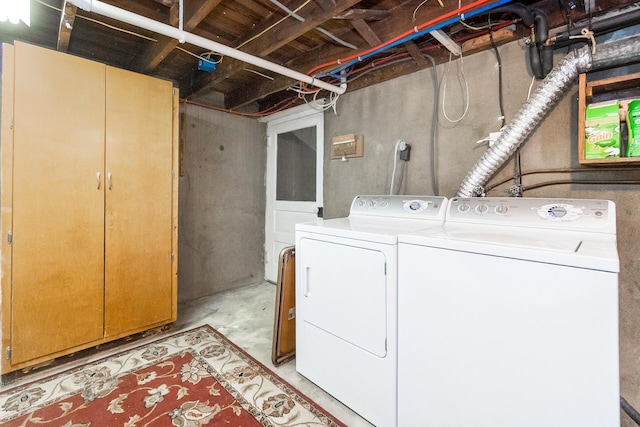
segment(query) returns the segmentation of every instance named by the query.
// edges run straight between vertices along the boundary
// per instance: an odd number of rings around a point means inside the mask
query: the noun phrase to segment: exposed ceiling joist
[[[57,50],[63,52],[67,52],[70,39],[77,11],[77,7],[66,0],[63,3],[62,11],[59,24],[57,44]]]
[[[278,0],[293,10],[288,12],[272,0],[184,0],[184,30],[209,41],[231,56],[227,47],[237,48],[259,59],[303,73],[295,77],[309,81],[305,73],[321,74],[348,64],[350,68],[347,74],[348,90],[354,90],[430,66],[424,55],[428,52],[438,64],[447,60],[450,53],[428,36],[423,36],[369,57],[370,49],[396,37],[427,22],[438,22],[444,16],[457,17],[456,9],[473,4],[486,8],[498,0],[488,0],[480,5],[476,0],[444,0],[441,5],[435,0],[423,4],[418,0]],[[296,81],[226,57],[212,74],[197,70],[197,59],[177,51],[180,42],[125,22],[83,10],[76,12],[75,7],[62,0],[39,0],[32,2],[31,26],[0,25],[0,42],[9,43],[19,40],[51,48],[65,50],[74,55],[99,61],[112,66],[139,71],[172,81],[180,87],[182,96],[218,106],[223,104],[241,111],[255,101],[265,108],[293,95],[285,89]],[[572,3],[567,0],[518,0],[526,6],[541,10],[548,16],[548,27],[552,30],[572,23],[581,28],[588,25],[590,16],[597,23],[609,10],[625,17],[625,27],[639,22],[631,9],[638,8],[634,0],[601,0],[589,2],[590,10],[585,10],[585,3]],[[102,0],[102,2],[176,28],[179,20],[179,0]],[[448,25],[442,30],[457,43],[462,43],[466,54],[492,47],[481,31],[458,24]],[[518,22],[515,32],[495,28],[494,40],[498,45],[530,33]],[[467,23],[478,28],[487,27],[487,16],[466,18]],[[507,12],[492,16],[492,23],[517,17]],[[204,53],[187,42],[183,47],[196,55]],[[362,62],[350,63],[359,51]],[[320,64],[332,64],[320,69],[315,68]],[[320,35],[319,28],[327,31]]]
[[[371,47],[381,45],[382,41],[368,24],[362,19],[355,19],[351,21],[351,24],[358,33],[367,43]]]
[[[327,11],[332,10],[336,8],[336,1],[334,0],[315,0],[315,1],[323,10]]]
[[[253,55],[264,57],[306,33],[330,19],[336,14],[342,12],[360,1],[358,0],[344,0],[332,10],[323,10],[311,3],[304,9],[298,13],[304,16],[306,21],[302,22],[292,19],[288,19],[278,23],[281,18],[272,17],[273,24],[266,28],[273,27],[270,29],[262,29],[253,32],[240,43],[242,50]],[[210,90],[209,88],[230,77],[243,69],[245,65],[239,61],[225,60],[212,74],[200,74],[192,84],[191,89],[186,95],[196,94],[196,96]]]
[[[334,15],[334,19],[339,19],[352,20],[356,19],[369,20],[379,20],[384,19],[391,16],[391,12],[386,10],[364,9],[351,9],[335,16]]]
[[[417,45],[412,41],[408,41],[403,44],[403,46],[407,51],[412,58],[416,63],[418,65],[422,67],[426,67],[430,64],[427,60],[423,55]]]
[[[151,44],[144,55],[140,56],[136,62],[132,64],[132,68],[140,72],[147,73],[155,69],[179,43],[177,39],[161,36],[156,43]],[[222,0],[192,0],[184,2],[185,8],[183,13],[184,19],[184,30],[188,32],[193,31],[201,22]],[[177,18],[175,15],[175,10],[170,10],[170,17],[169,19],[170,25],[177,26]],[[175,2],[172,9],[176,7],[177,2]]]
[[[272,81],[260,80],[249,86],[245,85],[229,92],[225,97],[225,108],[237,108],[255,101],[274,93],[284,90],[292,84],[292,80],[277,76]],[[382,19],[366,24],[378,39],[387,40],[416,24],[413,19],[414,3],[409,2],[395,8],[387,15],[387,19]],[[305,56],[296,58],[286,64],[290,69],[307,70],[320,63],[332,61],[344,56],[345,50],[334,46],[324,45]],[[423,7],[415,14],[417,22],[424,22],[434,15]],[[367,15],[364,13],[358,12],[349,15],[348,19]],[[457,8],[457,4],[450,4],[447,11],[437,13],[443,13]],[[355,44],[359,43],[353,38],[346,39]],[[354,86],[349,85],[349,89]]]

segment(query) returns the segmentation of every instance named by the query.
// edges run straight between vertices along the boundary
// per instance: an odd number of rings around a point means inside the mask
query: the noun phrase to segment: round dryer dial
[[[572,221],[577,219],[584,215],[582,209],[573,205],[567,204],[559,204],[550,204],[541,206],[538,210],[539,216],[544,219],[559,221]]]

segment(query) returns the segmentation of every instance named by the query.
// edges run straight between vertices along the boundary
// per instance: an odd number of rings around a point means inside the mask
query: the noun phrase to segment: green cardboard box
[[[591,104],[587,105],[585,121],[585,159],[600,159],[614,157],[620,157],[620,131],[619,102],[615,100],[604,102]]]

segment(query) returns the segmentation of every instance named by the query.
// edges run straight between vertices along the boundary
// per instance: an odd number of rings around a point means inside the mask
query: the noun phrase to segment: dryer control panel
[[[446,197],[432,196],[414,196],[396,195],[364,196],[360,195],[355,197],[351,205],[350,215],[362,215],[384,217],[411,218],[412,219],[436,219],[440,218],[444,219],[446,213],[447,201]]]
[[[599,231],[615,233],[615,204],[607,200],[579,199],[516,198],[504,197],[489,197],[485,198],[454,198],[450,200],[446,218],[446,222],[489,224],[571,230]]]

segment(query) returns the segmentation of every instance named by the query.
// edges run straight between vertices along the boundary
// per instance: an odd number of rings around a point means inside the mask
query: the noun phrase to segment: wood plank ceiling
[[[483,6],[495,4],[496,0],[194,0],[184,0],[183,30],[305,73],[319,65],[334,61],[334,65],[318,72],[338,68],[336,61],[373,48],[419,25],[430,21],[439,22],[441,17],[462,7],[478,4],[471,11]],[[118,67],[171,80],[180,88],[181,98],[237,111],[271,111],[275,108],[300,102],[298,93],[288,89],[296,85],[295,81],[228,57],[223,57],[194,46],[81,9],[63,0],[31,0],[31,26],[0,23],[0,41],[7,43],[19,40],[85,57]],[[431,66],[424,54],[432,56],[437,63],[449,60],[449,51],[428,34],[385,50],[346,70],[351,76],[359,73],[357,79],[348,77],[348,90],[354,90]],[[633,7],[633,2],[623,0],[576,0],[541,0],[536,2],[524,1],[525,5],[545,11],[551,28],[579,25],[606,12]],[[491,47],[487,26],[489,14],[465,19],[466,25],[454,24],[443,27],[444,32],[462,45],[465,55]],[[179,0],[102,0],[108,4],[177,27],[179,22]],[[530,36],[530,30],[513,13],[495,13],[491,17],[493,39],[498,44]],[[201,57],[217,63],[211,72],[197,69]]]

